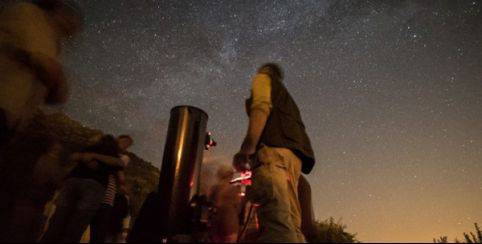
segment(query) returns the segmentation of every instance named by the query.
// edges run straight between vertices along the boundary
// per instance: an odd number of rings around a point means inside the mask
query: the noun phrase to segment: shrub
[[[360,243],[356,238],[356,234],[346,232],[346,225],[342,224],[341,221],[335,222],[333,217],[323,221],[315,221],[315,230],[313,236],[307,238],[307,241],[313,243]]]

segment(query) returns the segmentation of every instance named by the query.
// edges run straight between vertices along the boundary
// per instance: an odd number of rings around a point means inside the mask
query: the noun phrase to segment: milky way
[[[415,241],[430,242],[434,236],[447,235],[452,238],[471,230],[475,221],[482,225],[482,25],[481,1],[420,1],[416,2],[362,1],[113,1],[90,1],[78,1],[84,12],[86,23],[83,33],[67,46],[63,58],[69,73],[72,94],[70,100],[63,110],[86,125],[116,134],[129,133],[135,138],[134,152],[160,167],[170,110],[174,105],[187,104],[203,108],[210,116],[208,126],[218,141],[218,147],[206,155],[206,163],[230,163],[231,157],[237,150],[246,131],[247,119],[244,110],[244,100],[249,94],[250,79],[258,66],[267,61],[277,62],[284,68],[286,85],[299,106],[316,154],[317,164],[308,178],[313,188],[315,214],[318,219],[339,218],[363,241]]]

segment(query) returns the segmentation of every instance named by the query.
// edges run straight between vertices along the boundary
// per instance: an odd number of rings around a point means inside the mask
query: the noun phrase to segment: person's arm
[[[267,121],[269,114],[262,110],[256,109],[250,112],[249,123],[247,134],[244,139],[241,148],[240,152],[250,155],[255,153],[256,147],[258,143]]]
[[[34,71],[38,79],[47,87],[48,91],[47,103],[52,104],[60,104],[66,102],[68,93],[67,81],[64,73],[62,65],[56,60],[44,54],[37,52],[31,52],[16,48],[15,53],[16,59],[24,64],[30,68]]]
[[[78,153],[72,153],[70,156],[70,161],[75,161],[73,162],[81,161],[83,156],[83,154],[81,153],[76,152]]]
[[[129,195],[129,193],[126,184],[125,174],[123,170],[119,170],[116,175],[118,186],[119,191],[125,195]]]
[[[89,153],[85,152],[84,153],[80,152],[78,152],[70,155],[70,161],[72,162],[76,162],[84,164],[87,168],[94,170],[97,170],[98,168],[98,162],[94,160],[93,155],[93,153]]]
[[[34,53],[32,56],[33,67],[35,68],[37,75],[42,82],[49,90],[49,94],[47,98],[47,103],[52,104],[61,104],[66,102],[68,98],[68,89],[66,77],[64,73],[62,65],[56,60],[41,54]]]
[[[76,162],[88,162],[94,160],[94,153],[84,152],[77,152],[70,155],[70,160]]]
[[[124,163],[120,158],[116,157],[108,156],[100,154],[94,153],[92,153],[93,160],[96,160],[109,166],[120,168],[124,168],[125,167]]]
[[[118,170],[116,174],[116,178],[118,186],[119,191],[125,195],[128,196],[129,194],[129,192],[126,185],[126,181],[125,174],[124,170]],[[130,161],[130,158],[126,155],[121,155],[120,158],[123,162],[124,163],[124,167],[125,169]]]
[[[253,80],[252,91],[252,103],[250,107],[249,122],[247,133],[244,139],[239,152],[235,155],[234,162],[234,166],[238,171],[242,171],[246,169],[246,165],[249,161],[249,156],[255,153],[256,149],[272,108],[271,95],[271,81],[268,75],[262,74],[257,74]]]

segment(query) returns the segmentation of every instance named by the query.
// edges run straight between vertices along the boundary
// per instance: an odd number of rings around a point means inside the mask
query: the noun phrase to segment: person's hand
[[[250,158],[248,153],[242,152],[238,152],[233,158],[233,167],[239,172],[245,171],[249,169],[250,165],[249,167]]]
[[[126,186],[124,185],[120,185],[119,187],[119,191],[127,197],[130,195],[128,190]]]
[[[29,61],[30,67],[36,72],[37,76],[42,83],[46,86],[48,90],[48,94],[46,98],[46,103],[51,104],[61,104],[66,102],[68,98],[68,88],[65,74],[64,74],[62,65],[56,60],[45,55],[37,53],[32,53],[34,54],[30,54]]]
[[[95,160],[95,153],[82,153],[81,157],[82,161],[87,162],[89,162]]]
[[[99,166],[99,163],[97,161],[93,160],[89,161],[84,162],[84,163],[86,166],[88,168],[92,170],[97,170]]]
[[[73,161],[80,161],[82,158],[82,154],[80,153],[74,153],[70,155],[70,160]]]

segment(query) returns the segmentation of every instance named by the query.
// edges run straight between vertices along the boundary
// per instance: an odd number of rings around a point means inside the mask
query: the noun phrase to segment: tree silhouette
[[[315,232],[313,236],[309,237],[307,241],[313,243],[360,243],[356,238],[356,234],[349,233],[345,231],[346,225],[342,224],[341,221],[335,222],[333,216],[328,219],[323,221],[315,221]]]
[[[475,228],[475,232],[463,233],[464,239],[465,242],[458,241],[457,237],[454,241],[455,243],[482,243],[482,233],[480,228],[477,223],[474,223]],[[448,243],[448,237],[446,236],[442,236],[437,239],[434,238],[433,241],[435,243]]]
[[[433,241],[435,243],[448,243],[448,237],[446,236],[442,236],[437,239],[434,238]]]

